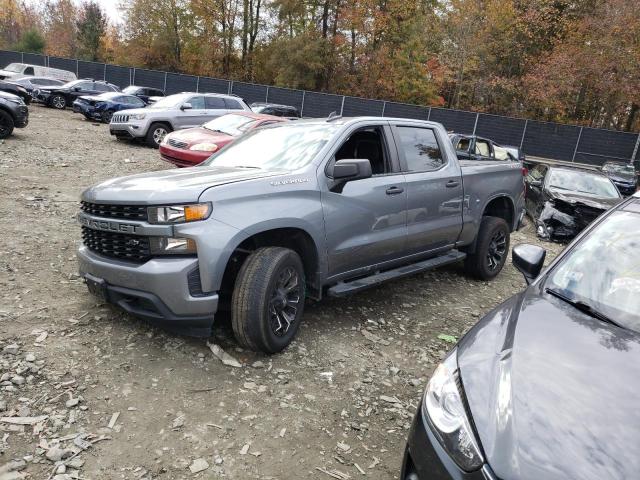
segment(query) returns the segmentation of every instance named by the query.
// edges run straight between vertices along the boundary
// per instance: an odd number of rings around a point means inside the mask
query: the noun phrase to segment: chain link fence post
[[[631,159],[631,163],[633,163],[635,162],[637,158],[637,154],[640,146],[640,134],[639,132],[634,148]]]
[[[386,103],[388,102],[384,101],[383,102],[383,106],[382,110],[381,117],[384,117],[385,115]]]
[[[520,150],[522,150],[524,142],[528,124],[528,118],[525,122],[522,135],[520,144],[519,146]]]
[[[305,95],[306,91],[304,90],[303,89],[302,96],[303,94],[302,99],[300,115],[301,119],[303,117],[304,107],[305,99]]]
[[[575,158],[577,153],[580,141],[582,135],[583,127],[580,127],[578,138],[576,144],[571,161],[574,162],[575,162]]]
[[[476,130],[479,118],[479,113],[476,113],[476,116],[474,124],[472,136],[476,134]]]

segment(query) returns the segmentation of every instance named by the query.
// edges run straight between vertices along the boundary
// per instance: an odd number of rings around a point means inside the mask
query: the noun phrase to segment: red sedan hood
[[[193,128],[175,131],[171,134],[171,138],[185,142],[186,142],[190,145],[198,143],[215,143],[219,145],[223,145],[231,141],[235,138],[230,135],[218,132],[214,132],[210,130],[200,127]]]

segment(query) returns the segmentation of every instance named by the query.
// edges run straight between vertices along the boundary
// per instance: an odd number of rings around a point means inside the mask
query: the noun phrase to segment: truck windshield
[[[333,124],[287,124],[274,127],[254,130],[242,136],[232,144],[222,149],[204,162],[202,166],[215,166],[256,168],[268,170],[295,170],[305,166],[311,162],[315,156],[333,135],[339,130],[340,126]]]
[[[612,214],[598,226],[566,256],[550,274],[545,287],[560,294],[574,302],[579,302],[604,315],[625,328],[640,332],[640,213],[620,211]]]
[[[11,63],[4,68],[4,70],[11,72],[20,73],[22,72],[25,66],[24,64],[18,63]]]

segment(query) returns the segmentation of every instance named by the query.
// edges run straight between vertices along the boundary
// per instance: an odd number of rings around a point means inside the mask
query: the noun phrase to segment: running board
[[[404,277],[460,261],[466,258],[466,254],[456,250],[452,250],[446,254],[394,269],[376,273],[366,277],[347,282],[341,282],[327,290],[327,295],[335,297],[343,297],[375,286],[383,282]]]

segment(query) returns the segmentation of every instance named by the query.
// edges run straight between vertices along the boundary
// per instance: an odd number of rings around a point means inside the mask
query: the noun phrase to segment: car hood
[[[18,99],[21,100],[19,96],[8,92],[2,91],[0,91],[0,98],[2,98],[14,100]]]
[[[235,138],[230,135],[218,132],[216,132],[200,127],[187,129],[179,130],[171,133],[171,138],[189,143],[190,144],[206,142],[219,143],[227,143]]]
[[[99,203],[156,204],[166,204],[197,201],[199,197],[206,189],[225,184],[279,175],[286,172],[280,171],[251,169],[232,167],[217,167],[211,166],[174,169],[146,173],[111,179],[91,187],[83,192],[82,200]]]
[[[550,198],[556,200],[560,200],[573,205],[580,204],[590,207],[603,210],[607,210],[621,202],[622,198],[614,198],[598,197],[582,194],[578,192],[567,191],[551,188],[547,189],[547,193]]]
[[[56,86],[52,85],[46,86],[47,85],[43,86],[38,86],[38,90],[46,92],[50,92],[55,90],[58,91],[68,91],[68,89],[61,86]]]
[[[589,480],[636,478],[640,467],[640,392],[637,387],[640,376],[640,335],[596,320],[557,299],[543,297],[535,286],[507,301],[478,323],[460,343],[458,350],[458,360],[463,385],[477,431],[487,460],[498,478],[513,480],[537,479],[554,480],[578,479]]]
[[[89,96],[81,96],[77,98],[82,99],[88,101],[100,102],[104,102],[106,103],[111,101],[103,98],[99,98],[98,96],[87,95]]]

